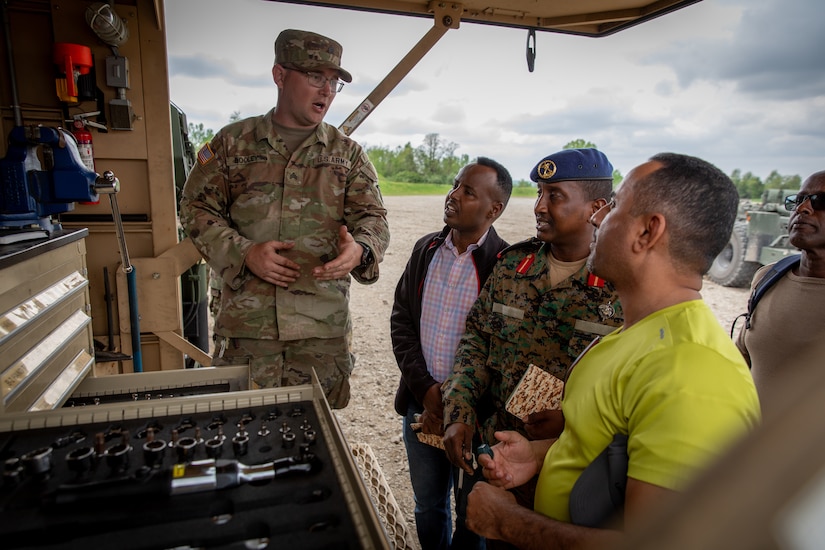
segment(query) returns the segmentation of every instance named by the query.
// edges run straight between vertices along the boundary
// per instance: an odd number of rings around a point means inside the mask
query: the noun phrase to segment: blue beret
[[[602,152],[592,148],[582,148],[580,149],[566,149],[552,154],[544,158],[532,169],[530,177],[533,182],[542,183],[549,183],[573,180],[613,180],[613,166]]]

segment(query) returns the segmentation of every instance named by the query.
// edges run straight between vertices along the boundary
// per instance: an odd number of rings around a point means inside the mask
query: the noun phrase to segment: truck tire
[[[729,243],[725,247],[715,259],[707,274],[710,280],[720,285],[728,287],[748,287],[755,273],[761,266],[758,262],[749,262],[744,260],[747,244],[747,229],[746,222],[737,222],[734,226]]]

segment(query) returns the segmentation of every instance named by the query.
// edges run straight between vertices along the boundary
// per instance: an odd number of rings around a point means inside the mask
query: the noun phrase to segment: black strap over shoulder
[[[733,322],[731,328],[731,338],[733,338],[736,323],[741,317],[745,317],[745,329],[749,329],[752,315],[759,301],[770,288],[789,271],[796,267],[800,262],[801,255],[795,254],[783,258],[775,263],[771,267],[759,281],[754,288],[748,300],[748,311],[736,317]]]

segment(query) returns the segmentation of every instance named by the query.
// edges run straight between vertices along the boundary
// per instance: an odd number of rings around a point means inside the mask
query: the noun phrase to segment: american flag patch
[[[201,166],[206,164],[215,158],[215,156],[208,143],[207,143],[198,151],[197,155],[198,161]]]
[[[605,286],[605,280],[598,277],[591,273],[590,273],[588,277],[588,285],[592,287],[597,287],[601,288]]]

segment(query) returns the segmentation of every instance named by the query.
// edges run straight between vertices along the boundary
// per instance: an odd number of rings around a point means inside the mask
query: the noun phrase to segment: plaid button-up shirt
[[[430,374],[441,383],[451,374],[457,347],[465,328],[466,315],[477,298],[479,291],[479,284],[472,254],[486,239],[487,232],[477,242],[469,246],[464,253],[459,254],[449,234],[444,243],[436,252],[429,267],[423,289],[420,325],[422,351]]]

